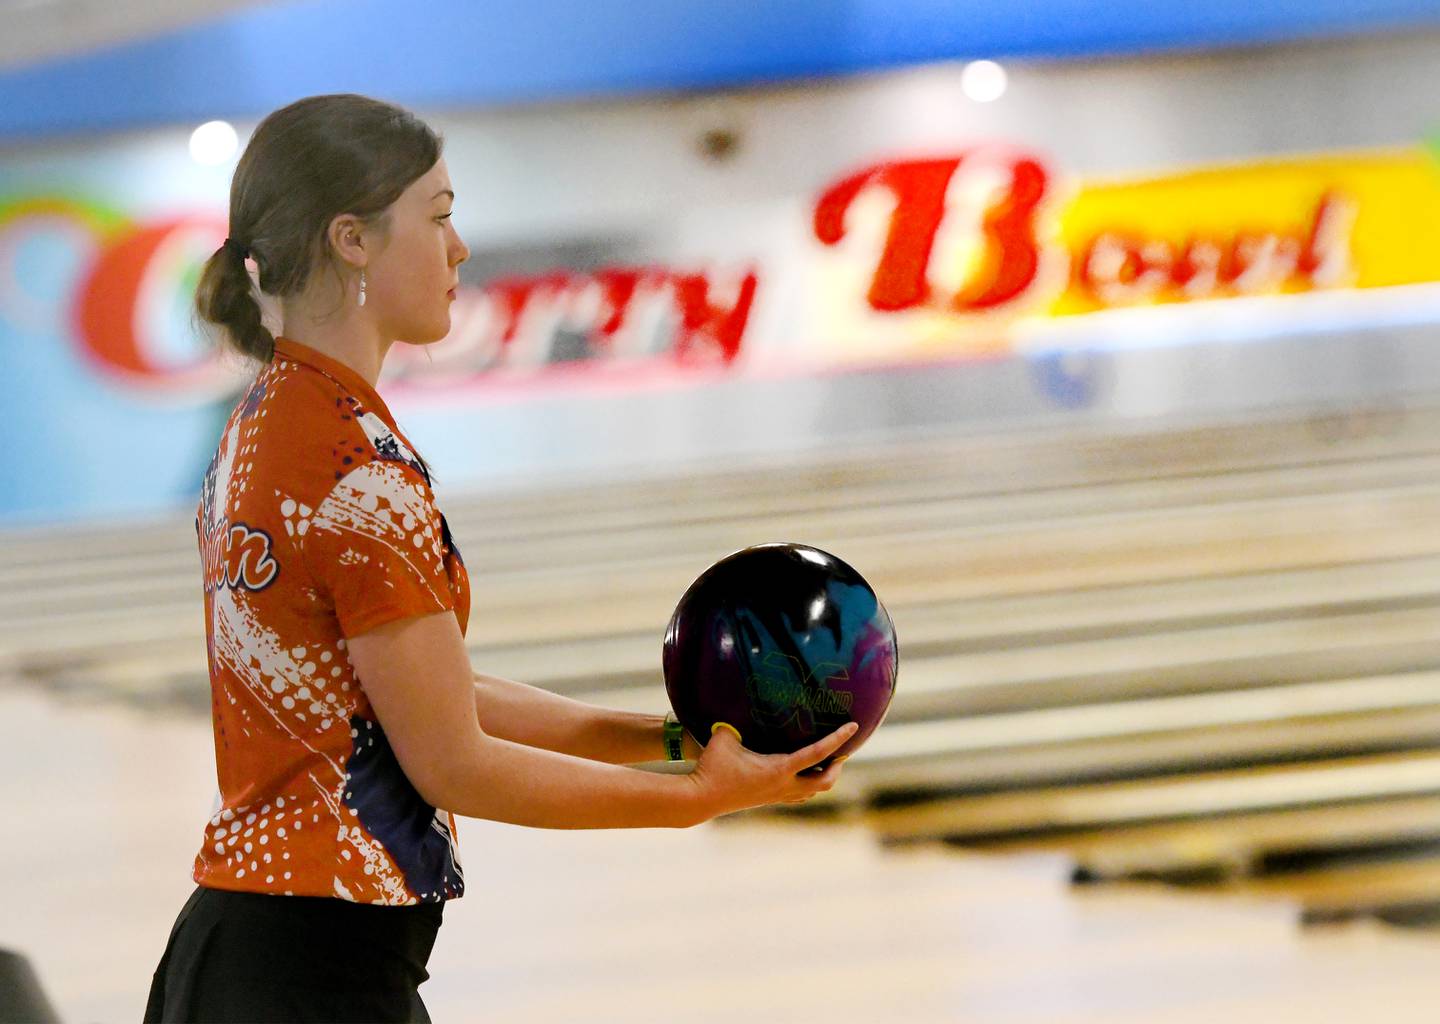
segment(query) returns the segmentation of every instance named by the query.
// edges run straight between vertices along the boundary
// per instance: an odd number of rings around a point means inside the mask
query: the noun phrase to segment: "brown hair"
[[[389,228],[388,209],[408,186],[432,168],[440,157],[444,140],[418,117],[394,105],[356,94],[335,94],[307,97],[271,113],[258,125],[233,174],[229,204],[230,246],[222,246],[205,264],[196,290],[195,311],[201,320],[220,326],[231,349],[266,363],[273,355],[274,337],[262,323],[261,309],[242,252],[247,249],[258,268],[258,288],[268,296],[283,297],[301,293],[318,267],[329,266],[343,286],[342,270],[326,236],[330,224],[337,215],[351,213],[383,234]]]

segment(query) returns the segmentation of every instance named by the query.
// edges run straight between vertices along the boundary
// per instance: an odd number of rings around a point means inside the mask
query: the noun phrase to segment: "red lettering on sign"
[[[623,324],[630,305],[642,276],[642,272],[638,270],[605,269],[596,272],[593,276],[603,289],[605,299],[609,306],[610,314],[598,327],[599,333],[607,339],[613,336]]]
[[[1334,191],[1321,195],[1307,224],[1293,232],[1242,230],[1227,239],[1194,237],[1179,245],[1118,230],[1100,233],[1083,248],[1076,264],[1076,278],[1082,289],[1103,305],[1125,305],[1145,302],[1191,300],[1330,286],[1344,283],[1351,273],[1350,238],[1355,212],[1354,203]]]
[[[896,200],[886,237],[866,299],[872,308],[883,311],[898,311],[933,304],[928,274],[936,236],[947,213],[947,198],[957,173],[989,171],[1002,166],[1005,180],[978,223],[984,253],[970,282],[942,304],[951,310],[963,312],[992,310],[1021,297],[1037,279],[1041,253],[1037,233],[1037,210],[1047,191],[1048,176],[1039,161],[1018,154],[978,151],[951,158],[879,164],[844,179],[826,190],[815,205],[813,224],[816,237],[825,245],[835,245],[846,235],[845,216],[863,189],[877,186],[886,188]]]
[[[981,271],[972,285],[958,293],[952,301],[952,308],[962,312],[993,309],[1018,297],[1036,280],[1040,263],[1040,247],[1036,230],[1036,210],[1046,193],[1047,175],[1039,163],[1031,159],[1019,159],[1010,165],[1008,186],[999,200],[985,214],[982,229],[986,249]]]
[[[740,355],[758,286],[755,270],[732,273],[683,273],[663,268],[611,267],[588,273],[557,271],[535,276],[498,279],[478,289],[463,289],[452,309],[452,333],[433,360],[401,350],[391,354],[386,380],[454,380],[504,369],[516,370],[630,360],[667,360],[677,362],[732,362]]]
[[[680,356],[703,355],[709,350],[728,363],[740,353],[742,335],[756,291],[757,277],[750,271],[741,280],[734,299],[727,304],[715,301],[708,278],[698,273],[676,277],[675,284],[679,305],[682,311],[682,333],[676,344],[676,354]]]
[[[944,215],[946,191],[963,158],[878,164],[838,182],[821,196],[814,211],[814,230],[817,238],[826,245],[836,245],[846,234],[845,215],[860,192],[871,186],[884,186],[894,195],[895,203],[884,248],[879,258],[867,299],[873,309],[893,312],[921,305],[931,297],[926,274],[936,234]]]

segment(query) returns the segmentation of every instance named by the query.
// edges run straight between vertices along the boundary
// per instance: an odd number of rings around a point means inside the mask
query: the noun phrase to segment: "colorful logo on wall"
[[[34,338],[58,338],[72,345],[76,355],[99,375],[127,391],[162,400],[207,401],[226,386],[227,375],[189,324],[190,307],[199,268],[225,227],[210,217],[178,217],[142,224],[100,204],[59,197],[33,197],[0,205],[0,317],[17,331]]]

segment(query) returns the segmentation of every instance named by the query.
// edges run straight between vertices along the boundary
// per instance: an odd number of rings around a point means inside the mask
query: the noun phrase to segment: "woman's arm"
[[[693,826],[732,808],[713,803],[725,797],[704,784],[703,776],[651,773],[541,749],[487,734],[477,716],[473,673],[455,616],[448,611],[391,622],[348,639],[348,652],[358,678],[406,776],[428,803],[461,815],[528,826],[560,829]]]
[[[621,765],[665,760],[662,729],[663,717],[602,708],[507,679],[474,673],[475,710],[480,726],[487,735],[538,748],[605,763]],[[697,760],[703,748],[687,732],[684,736],[684,758]]]
[[[833,787],[841,769],[838,761],[814,777],[799,773],[825,760],[856,734],[857,723],[850,723],[792,754],[760,754],[746,750],[738,738],[725,730],[711,740],[691,773],[675,774],[641,771],[526,745],[485,733],[477,713],[474,676],[455,615],[448,611],[390,622],[349,638],[348,653],[358,678],[408,780],[429,804],[463,815],[534,827],[561,829],[694,826],[722,814],[782,802],[800,802]]]

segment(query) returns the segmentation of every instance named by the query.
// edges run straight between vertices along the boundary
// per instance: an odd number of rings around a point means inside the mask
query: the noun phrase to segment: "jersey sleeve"
[[[332,601],[343,634],[349,638],[395,620],[453,609],[454,601],[445,567],[440,514],[422,474],[406,463],[374,459],[342,477],[315,510],[300,541],[303,560],[310,573]]]

